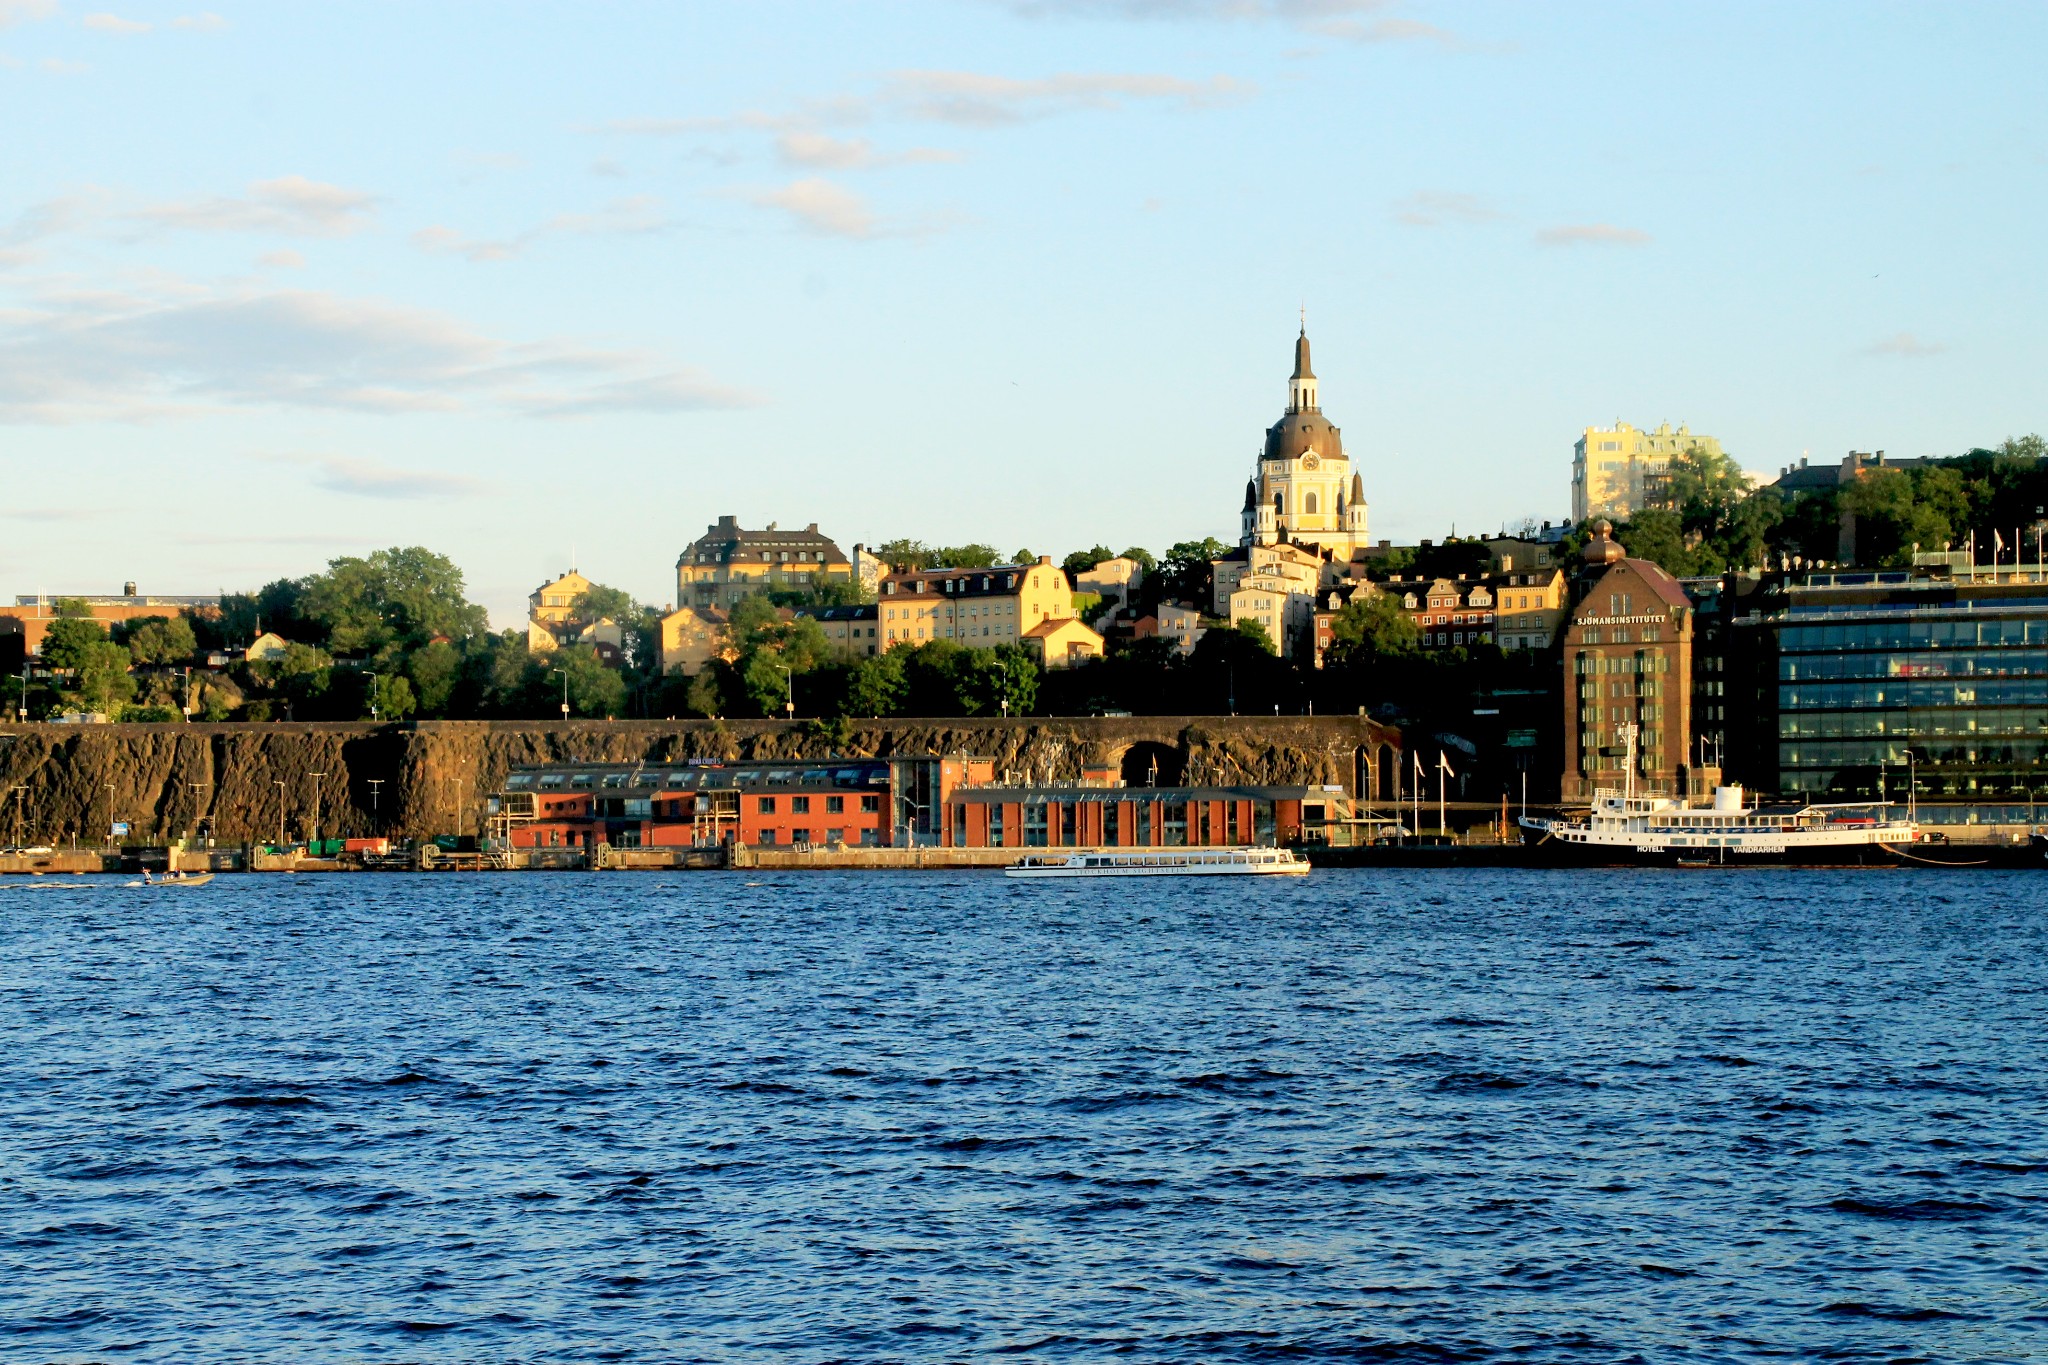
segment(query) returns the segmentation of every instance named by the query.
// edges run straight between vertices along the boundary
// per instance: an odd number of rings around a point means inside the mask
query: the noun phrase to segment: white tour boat
[[[1056,854],[1028,855],[1003,870],[1006,876],[1029,878],[1079,877],[1267,875],[1305,875],[1311,869],[1307,860],[1293,850],[1273,848],[1155,849],[1086,849]]]
[[[1575,819],[1522,817],[1523,836],[1547,860],[1580,863],[1674,863],[1682,865],[1746,863],[1889,863],[1897,861],[1897,850],[1918,840],[1918,826],[1912,818],[1892,818],[1884,802],[1817,804],[1768,810],[1750,806],[1741,786],[1717,786],[1710,802],[1697,805],[1666,796],[1638,796],[1633,789],[1635,737],[1633,725],[1621,726],[1630,780],[1624,790],[1598,789],[1586,817]]]

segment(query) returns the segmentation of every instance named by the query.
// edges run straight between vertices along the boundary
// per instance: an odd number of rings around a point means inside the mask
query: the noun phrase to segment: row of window
[[[700,552],[694,561],[699,564],[713,564],[741,560],[756,562],[780,562],[827,563],[827,556],[821,551],[769,551],[751,555],[743,547],[722,554],[715,552]]]
[[[2048,740],[2009,740],[1993,736],[1948,737],[1938,740],[1902,737],[1880,739],[1800,740],[1782,741],[1779,750],[1780,768],[1788,773],[1795,769],[1835,769],[1847,766],[1874,766],[1882,763],[1904,769],[1908,766],[1908,749],[1923,774],[1930,765],[1971,764],[2011,768],[2017,766],[2041,769],[2048,758]]]
[[[1582,627],[1579,631],[1579,641],[1582,645],[1653,644],[1661,642],[1661,629],[1653,624],[1640,626]]]
[[[1781,626],[1778,633],[1781,653],[1851,649],[1921,649],[1933,647],[2048,645],[2048,618],[1970,618],[1946,620],[1922,618]]]
[[[2048,675],[1959,680],[1933,679],[1787,684],[1779,687],[1779,704],[1782,711],[1799,710],[1915,706],[1996,705],[2048,705]]]
[[[778,800],[788,800],[787,812],[798,816],[812,813],[812,796],[792,795],[785,798],[766,796],[757,798],[757,814],[778,814]],[[844,814],[847,809],[845,796],[829,795],[822,798],[825,814]],[[859,798],[861,812],[871,813],[880,811],[880,794],[863,794]]]
[[[655,788],[713,790],[738,787],[799,785],[851,787],[887,784],[887,765],[875,764],[856,767],[824,767],[734,770],[714,767],[610,773],[516,772],[504,779],[505,791],[529,790]]]
[[[2003,649],[1981,650],[1958,648],[1952,650],[1875,654],[1784,655],[1779,661],[1780,681],[1852,679],[1982,677],[2048,674],[2048,652],[2029,649]]]
[[[1885,711],[1801,711],[1781,714],[1778,731],[1782,738],[1798,737],[1955,736],[1976,734],[2023,735],[2048,734],[2048,712],[2038,707],[2015,707]]]
[[[1639,674],[1663,674],[1671,672],[1671,656],[1667,654],[1638,652],[1631,655],[1620,655],[1581,653],[1575,659],[1574,672],[1581,675]]]
[[[787,830],[763,829],[755,835],[755,844],[765,847],[808,845],[812,843],[813,829],[806,827],[793,827]],[[880,842],[880,831],[871,827],[858,830],[858,843],[863,846],[878,846]],[[846,842],[847,830],[842,827],[828,827],[822,830],[825,843],[842,844]]]

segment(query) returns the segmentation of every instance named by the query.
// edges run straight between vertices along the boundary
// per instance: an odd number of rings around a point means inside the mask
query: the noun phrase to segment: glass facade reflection
[[[2035,573],[1965,569],[1958,578],[1920,574],[1818,575],[1787,590],[1785,608],[1763,623],[1776,634],[1778,788],[1789,795],[1903,795],[1911,766],[1922,799],[2008,800],[2048,794],[2048,588]]]

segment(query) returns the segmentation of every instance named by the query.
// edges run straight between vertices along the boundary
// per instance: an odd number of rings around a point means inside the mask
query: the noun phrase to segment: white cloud
[[[221,290],[177,282],[148,293],[52,294],[0,311],[0,423],[138,421],[242,406],[368,412],[495,410],[545,415],[615,411],[673,411],[742,407],[761,400],[655,355],[593,348],[561,341],[509,342],[482,334],[445,315],[395,304],[307,291]]]
[[[296,250],[280,249],[262,254],[257,260],[260,265],[275,268],[295,269],[304,268],[307,262],[305,256]]]
[[[486,490],[489,485],[477,478],[391,466],[368,458],[328,455],[275,454],[254,456],[262,462],[303,467],[312,471],[311,483],[322,490],[363,497],[396,500],[433,499],[476,495]]]
[[[869,140],[864,138],[840,139],[827,134],[807,131],[790,131],[779,135],[776,144],[777,155],[786,164],[828,170],[858,170],[898,164],[922,164],[964,161],[964,153],[932,148],[913,148],[901,153],[877,154]]]
[[[228,22],[219,14],[211,12],[203,12],[197,15],[181,16],[172,20],[169,26],[174,29],[196,31],[217,31],[229,27]]]
[[[38,64],[42,70],[55,75],[76,75],[86,73],[91,69],[88,64],[54,57],[45,57]]]
[[[24,246],[85,226],[103,210],[108,197],[103,191],[88,188],[30,206],[0,230],[0,246]]]
[[[729,115],[679,118],[633,118],[614,120],[587,131],[659,136],[753,132],[810,135],[822,128],[855,125],[886,119],[980,127],[1004,125],[1082,110],[1109,110],[1144,102],[1195,109],[1241,101],[1257,92],[1252,84],[1222,75],[1200,80],[1148,73],[1061,73],[1045,77],[1019,78],[965,71],[911,70],[890,73],[870,92],[809,102],[784,112],[749,110]],[[949,160],[951,153],[920,148],[897,159]],[[820,157],[835,154],[825,141],[794,144]],[[826,166],[826,160],[801,163]]]
[[[640,194],[611,201],[594,213],[561,214],[532,229],[503,240],[475,239],[447,226],[431,226],[412,234],[415,246],[428,252],[460,255],[474,262],[503,261],[519,254],[536,241],[555,236],[636,235],[665,231],[670,225],[658,197]]]
[[[129,218],[165,227],[197,231],[270,232],[309,236],[341,236],[369,227],[377,200],[376,196],[294,175],[252,183],[247,198],[220,197],[155,205],[131,212]]]
[[[1397,221],[1413,226],[1436,227],[1451,223],[1473,224],[1499,220],[1504,216],[1476,196],[1464,193],[1436,191],[1418,191],[1396,204],[1394,214]]]
[[[902,116],[927,121],[982,126],[1006,124],[1084,109],[1113,109],[1135,101],[1160,101],[1192,109],[1241,100],[1254,91],[1251,85],[1221,75],[1201,82],[1165,75],[1097,73],[1066,73],[1042,78],[1022,79],[960,71],[905,71],[887,78],[880,99]]]
[[[56,0],[0,0],[0,30],[21,23],[51,18],[57,11]]]
[[[1653,238],[1645,231],[1602,223],[1563,225],[1541,230],[1535,236],[1540,244],[1553,246],[1595,245],[1633,247],[1649,244]]]
[[[94,30],[122,35],[134,35],[151,31],[152,25],[145,21],[126,19],[111,13],[100,12],[86,15],[82,20],[83,26]]]
[[[1943,354],[1949,348],[1940,342],[1924,341],[1909,332],[1902,331],[1889,337],[1884,338],[1866,347],[1864,353],[1873,356],[1906,359],[1921,359]]]
[[[877,231],[876,219],[866,203],[854,192],[820,178],[806,178],[777,189],[760,191],[748,196],[757,205],[783,210],[804,228],[814,233],[860,239],[874,236]]]

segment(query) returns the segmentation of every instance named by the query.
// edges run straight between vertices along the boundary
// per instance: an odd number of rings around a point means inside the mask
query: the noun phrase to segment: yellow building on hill
[[[1074,617],[1073,593],[1064,571],[1042,555],[1035,564],[1015,564],[978,568],[940,568],[892,573],[883,578],[877,604],[882,648],[946,638],[976,647],[1024,643],[1029,632],[1046,622]]]
[[[1588,427],[1575,445],[1572,484],[1573,522],[1579,525],[1596,516],[1622,521],[1663,491],[1672,459],[1696,447],[1715,455],[1723,453],[1717,438],[1693,433],[1682,423],[1675,431],[1667,424],[1646,432],[1619,421],[1612,429]]]

